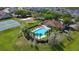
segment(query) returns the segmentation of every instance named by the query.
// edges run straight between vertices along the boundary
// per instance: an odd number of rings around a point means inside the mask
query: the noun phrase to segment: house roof
[[[68,26],[72,28],[75,30],[79,30],[79,22],[75,23],[77,24],[72,24]]]
[[[4,8],[6,9],[2,10],[4,12],[9,13],[9,8]]]
[[[6,18],[11,16],[7,13],[2,11],[0,11],[0,19]]]
[[[54,20],[45,20],[44,23],[46,25],[58,28],[63,28],[64,26],[59,22],[53,19]]]

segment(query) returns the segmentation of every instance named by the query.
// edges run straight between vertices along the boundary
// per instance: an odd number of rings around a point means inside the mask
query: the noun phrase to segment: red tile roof
[[[63,28],[64,26],[59,22],[53,19],[54,20],[45,20],[44,23],[45,25],[52,26],[58,28]]]

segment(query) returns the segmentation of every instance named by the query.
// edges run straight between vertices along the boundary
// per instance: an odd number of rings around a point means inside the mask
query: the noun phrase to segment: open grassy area
[[[75,50],[73,51],[79,51],[79,32],[73,32],[72,34],[73,40],[68,44],[64,50],[71,51]]]
[[[15,29],[11,29],[0,32],[0,50],[14,50],[14,45],[16,41],[18,36],[19,28],[13,28]]]

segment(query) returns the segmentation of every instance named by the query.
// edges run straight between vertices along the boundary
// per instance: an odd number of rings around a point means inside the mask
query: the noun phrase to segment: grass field
[[[0,32],[0,50],[14,50],[14,47],[13,49],[15,42],[16,42],[19,30],[19,28],[13,28],[15,29],[11,29]]]
[[[79,32],[73,32],[72,34],[73,40],[68,44],[64,50],[71,51],[75,50],[73,51],[79,51]]]

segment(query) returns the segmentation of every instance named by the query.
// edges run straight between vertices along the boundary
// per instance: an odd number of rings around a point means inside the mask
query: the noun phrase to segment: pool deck
[[[45,35],[44,35],[40,37],[35,36],[35,38],[37,38],[39,40],[47,36]]]

